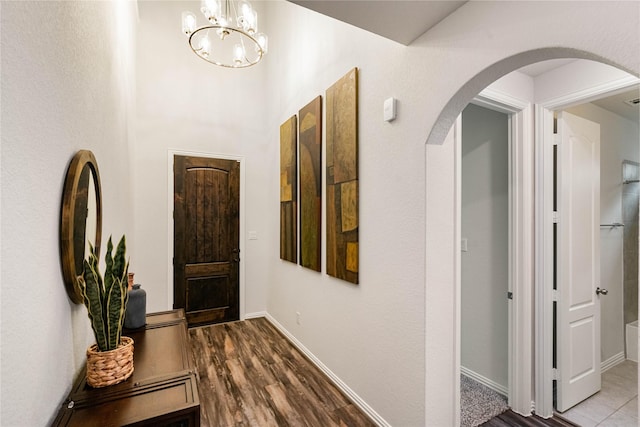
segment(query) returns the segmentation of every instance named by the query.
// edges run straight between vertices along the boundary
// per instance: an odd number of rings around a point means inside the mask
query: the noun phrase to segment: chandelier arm
[[[264,55],[264,51],[255,37],[239,29],[231,27],[227,27],[220,25],[209,25],[196,29],[189,37],[189,44],[193,52],[202,59],[210,63],[227,68],[244,68],[255,65],[261,60]],[[252,60],[248,58],[246,48],[245,49],[245,60],[247,61],[239,64],[233,63],[226,63],[215,59],[215,55],[211,54],[207,56],[199,53],[202,49],[195,46],[196,39],[198,34],[202,37],[202,33],[208,34],[211,30],[220,30],[218,29],[226,30],[230,33],[234,33],[240,35],[240,42],[244,46],[246,39],[250,40],[254,45],[256,53],[256,58]],[[216,53],[214,48],[212,53]]]

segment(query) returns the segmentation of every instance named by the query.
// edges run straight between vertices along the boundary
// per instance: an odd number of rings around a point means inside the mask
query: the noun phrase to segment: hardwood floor
[[[346,426],[353,427],[375,425],[356,407],[310,362],[296,349],[264,318],[191,329],[189,333],[192,351],[199,376],[199,391],[201,403],[201,426],[219,427],[244,426]]]
[[[356,407],[310,362],[264,318],[248,320],[197,328],[189,330],[191,348],[200,379],[198,385],[201,404],[201,423],[202,427],[269,426],[367,427],[375,425]],[[482,427],[576,427],[576,425],[556,417],[547,420],[536,417],[523,417],[510,410],[484,423]]]
[[[495,417],[480,426],[485,427],[579,427],[578,425],[557,416],[555,416],[549,419],[544,419],[536,416],[524,417],[510,410],[509,410]]]

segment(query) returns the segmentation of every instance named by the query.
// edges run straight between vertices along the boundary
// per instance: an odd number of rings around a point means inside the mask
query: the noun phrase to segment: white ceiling
[[[518,71],[528,75],[531,77],[535,77],[562,66],[572,62],[576,61],[576,59],[564,58],[566,59],[557,59],[538,62],[521,68]]]
[[[615,95],[594,101],[592,103],[600,107],[616,114],[636,123],[640,123],[640,104],[630,105],[625,102],[626,101],[640,97],[640,87],[636,87],[635,89]]]
[[[408,45],[468,1],[466,0],[331,0],[288,0],[294,3],[323,14],[403,44]]]

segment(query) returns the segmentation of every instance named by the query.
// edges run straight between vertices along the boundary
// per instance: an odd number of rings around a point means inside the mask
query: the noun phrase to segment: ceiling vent
[[[625,102],[625,103],[632,106],[636,106],[640,104],[640,98],[633,98],[635,99],[631,99],[623,102]]]

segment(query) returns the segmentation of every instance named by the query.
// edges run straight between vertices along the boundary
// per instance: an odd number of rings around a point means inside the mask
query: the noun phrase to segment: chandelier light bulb
[[[235,44],[234,47],[234,62],[237,64],[241,64],[244,60],[246,55],[245,54],[245,50],[243,45],[239,44]]]
[[[200,44],[200,48],[199,51],[200,55],[206,58],[210,55],[210,49],[211,51],[210,43],[209,39],[207,37],[203,37],[200,41],[199,46]]]
[[[258,21],[257,12],[254,10],[250,10],[248,14],[246,15],[245,16],[243,27],[245,31],[246,31],[250,34],[255,34],[257,30],[257,19]]]
[[[257,13],[252,7],[248,0],[241,0],[238,4],[238,15],[237,20],[238,26],[250,34],[255,33],[257,29]]]
[[[183,11],[185,12],[182,12],[182,31],[187,35],[189,35],[195,30],[196,26],[196,16],[192,13],[187,11]]]
[[[252,12],[252,7],[248,0],[241,0],[238,4],[240,11],[240,15],[242,16],[246,16],[251,10]]]
[[[202,0],[201,5],[201,11],[207,20],[211,22],[215,22],[221,14],[221,2],[217,0]]]
[[[266,54],[268,50],[268,39],[267,35],[263,33],[260,33],[255,36],[259,46],[262,50],[264,55],[265,54]],[[257,51],[258,47],[256,47]]]

